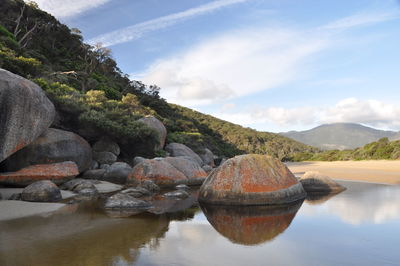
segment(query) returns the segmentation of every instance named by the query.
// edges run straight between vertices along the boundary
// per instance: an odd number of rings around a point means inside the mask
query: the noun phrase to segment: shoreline
[[[286,163],[290,171],[292,171],[294,175],[301,176],[308,171],[317,171],[336,180],[363,182],[391,185],[400,185],[400,160],[367,160],[365,161],[335,161],[331,162],[321,161],[292,162]]]

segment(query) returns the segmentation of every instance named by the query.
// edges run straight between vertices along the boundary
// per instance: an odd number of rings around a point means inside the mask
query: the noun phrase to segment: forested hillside
[[[351,150],[336,150],[326,151],[318,153],[300,153],[296,154],[293,158],[294,161],[333,161],[356,160],[393,160],[400,159],[400,141],[391,141],[387,138],[383,138],[377,141],[365,145],[365,146]]]
[[[91,142],[100,136],[106,135],[119,142],[127,155],[139,155],[150,156],[154,155],[152,150],[148,148],[157,142],[157,132],[136,120],[147,115],[153,115],[162,121],[168,129],[168,142],[181,142],[195,149],[207,147],[217,155],[229,157],[244,153],[255,153],[270,154],[284,160],[290,160],[298,153],[311,154],[319,150],[276,134],[251,130],[177,105],[169,104],[159,96],[160,88],[154,85],[149,86],[137,81],[131,81],[118,67],[112,56],[111,50],[100,45],[91,46],[82,42],[81,32],[77,29],[70,29],[49,14],[40,10],[34,2],[24,2],[20,0],[1,0],[0,8],[0,67],[32,80],[41,86],[56,106],[58,115],[53,127],[74,131]]]

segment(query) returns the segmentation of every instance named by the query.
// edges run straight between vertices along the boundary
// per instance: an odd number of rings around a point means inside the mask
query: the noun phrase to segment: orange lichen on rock
[[[266,155],[255,155],[254,154],[237,156],[228,160],[210,175],[202,186],[200,190],[199,200],[204,202],[221,204],[236,205],[251,205],[274,204],[279,204],[292,202],[301,199],[305,198],[305,193],[301,185],[294,176],[283,163],[278,160]]]
[[[131,174],[128,177],[128,183],[138,183],[142,182],[146,180],[150,180],[154,181],[157,185],[166,186],[173,186],[182,183],[186,183],[187,179],[185,175],[168,163],[162,160],[145,160],[134,167]]]
[[[43,180],[50,180],[56,183],[62,183],[67,181],[79,175],[79,172],[77,166],[74,162],[67,162],[58,163],[50,164],[44,164],[29,166],[18,171],[14,172],[0,173],[0,183],[5,184],[19,186],[25,186],[30,184],[36,181]]]

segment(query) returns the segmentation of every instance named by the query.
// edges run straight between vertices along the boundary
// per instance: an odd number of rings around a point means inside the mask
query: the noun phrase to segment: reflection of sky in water
[[[180,213],[174,213],[172,221],[166,216],[146,215],[120,219],[107,217],[90,203],[82,205],[71,205],[71,211],[48,217],[34,217],[6,222],[0,222],[0,266],[29,265],[53,266],[88,265],[160,265],[193,266],[202,265],[213,266],[291,265],[310,266],[365,265],[369,266],[386,265],[400,265],[400,187],[346,182],[347,191],[329,198],[316,198],[312,201],[306,200],[301,207],[275,208],[273,210],[261,208],[250,209],[228,208],[222,209],[203,206],[204,212],[193,209]]]
[[[153,249],[146,247],[141,249],[136,265],[308,265],[400,265],[400,255],[398,247],[400,243],[400,188],[357,183],[356,185],[346,182],[347,191],[333,197],[325,202],[319,203],[305,202],[288,228],[274,239],[263,243],[257,246],[245,246],[233,243],[225,237],[221,236],[213,227],[208,224],[207,219],[203,213],[198,213],[193,220],[184,222],[171,222],[165,237],[157,248]]]
[[[327,201],[327,202],[318,206],[306,204],[302,205],[301,212],[302,214],[314,217],[317,216],[338,216],[343,222],[354,225],[358,225],[367,223],[380,224],[393,220],[400,219],[400,186],[389,186],[364,183],[343,182],[349,189]]]

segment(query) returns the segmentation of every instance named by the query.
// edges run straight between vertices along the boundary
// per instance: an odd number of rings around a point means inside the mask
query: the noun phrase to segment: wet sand
[[[385,160],[380,160],[376,161],[346,161],[324,162],[310,162],[288,163],[286,164],[292,172],[297,176],[301,176],[307,171],[317,171],[334,179],[343,180],[347,180],[369,182],[387,184],[400,184],[400,160],[391,161]]]

